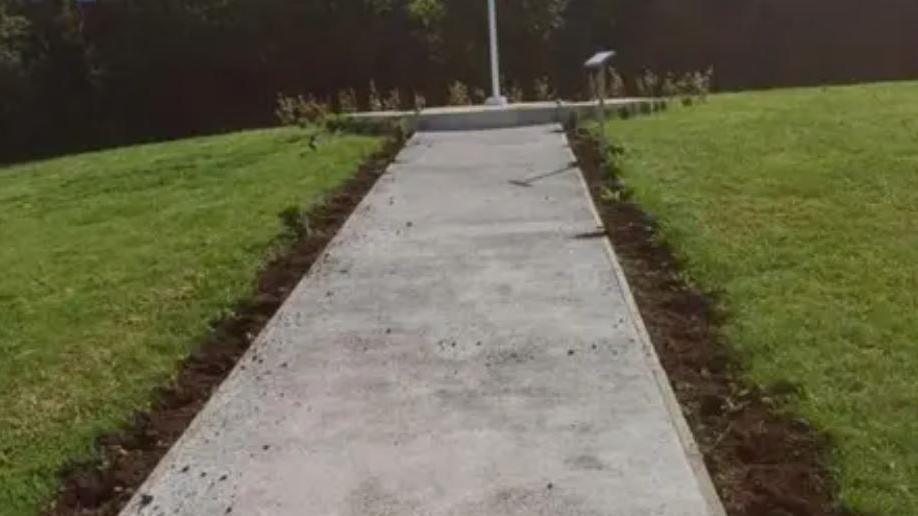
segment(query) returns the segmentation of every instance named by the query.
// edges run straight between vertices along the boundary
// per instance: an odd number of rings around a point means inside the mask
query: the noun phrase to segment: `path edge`
[[[179,450],[197,433],[203,431],[204,419],[215,402],[221,401],[226,394],[227,384],[245,368],[239,368],[252,359],[269,341],[274,327],[284,316],[289,308],[288,303],[300,291],[305,288],[306,279],[319,267],[338,241],[344,229],[352,222],[354,214],[365,208],[372,193],[380,187],[380,181],[392,172],[398,153],[416,142],[417,133],[413,132],[409,137],[405,138],[401,146],[373,183],[340,226],[318,254],[284,300],[267,321],[228,373],[212,392],[210,396],[178,438],[161,458],[129,499],[119,511],[117,516],[142,516],[147,505],[144,499],[147,493],[144,488],[159,481],[162,476],[168,473],[168,465],[174,462]]]
[[[657,354],[626,276],[609,237],[603,236],[603,245],[613,270],[616,280],[619,284],[642,349],[642,354],[651,371],[660,393],[672,424],[676,432],[699,489],[708,507],[708,516],[727,516],[726,512],[705,464],[703,456],[683,414],[681,406],[673,390],[668,377]],[[572,163],[576,163],[577,175],[590,209],[598,227],[605,228],[580,164],[574,152],[567,134],[561,130],[561,138]]]

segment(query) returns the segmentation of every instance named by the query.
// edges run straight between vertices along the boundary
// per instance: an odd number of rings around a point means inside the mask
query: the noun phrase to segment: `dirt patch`
[[[689,423],[728,514],[734,516],[839,516],[852,514],[838,504],[837,489],[828,468],[828,442],[804,422],[782,411],[784,399],[795,391],[792,385],[774,386],[768,393],[741,380],[741,367],[718,336],[717,326],[722,319],[716,308],[715,297],[701,292],[686,283],[670,249],[661,243],[654,220],[628,199],[628,192],[614,171],[603,166],[595,139],[583,130],[569,130],[569,137],[594,199],[626,274],[655,347]]]
[[[250,345],[252,341],[287,297],[353,210],[382,174],[404,143],[403,135],[397,134],[388,139],[383,149],[362,164],[357,174],[323,204],[302,217],[297,210],[286,210],[280,216],[295,241],[265,266],[256,280],[257,290],[253,297],[239,302],[230,315],[213,323],[211,332],[204,338],[196,351],[178,365],[178,373],[174,384],[155,389],[153,409],[135,414],[132,424],[118,432],[100,437],[97,442],[101,459],[93,462],[73,465],[64,470],[58,495],[45,512],[46,516],[115,516],[123,508],[172,445],[177,440]]]

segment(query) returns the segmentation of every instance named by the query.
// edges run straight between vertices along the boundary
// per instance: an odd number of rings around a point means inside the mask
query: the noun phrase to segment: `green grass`
[[[277,214],[290,206],[309,207],[353,174],[364,157],[382,146],[378,138],[333,135],[322,139],[318,151],[309,151],[301,129],[276,129],[113,150],[0,169],[0,407],[0,515],[33,514],[54,490],[56,471],[69,460],[91,457],[93,436],[113,428],[146,403],[152,387],[171,378],[176,363],[206,331],[208,322],[232,306],[233,302],[251,292],[259,266],[276,249],[283,230]]]
[[[789,381],[802,388],[792,408],[834,439],[834,463],[844,503],[855,509],[885,516],[918,516],[918,83],[902,83],[718,95],[709,104],[611,124],[613,138],[627,149],[622,161],[623,174],[640,204],[659,219],[663,234],[686,264],[688,275],[703,288],[720,291],[729,318],[722,330],[746,366],[751,379],[763,385]]]

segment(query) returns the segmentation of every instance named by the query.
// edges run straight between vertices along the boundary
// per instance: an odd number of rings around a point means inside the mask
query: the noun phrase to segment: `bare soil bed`
[[[377,180],[405,142],[400,134],[387,140],[384,149],[366,161],[344,187],[315,210],[308,214],[308,222],[295,214],[281,214],[288,228],[297,237],[293,245],[266,265],[256,280],[256,293],[249,299],[240,301],[230,315],[213,323],[211,332],[203,340],[198,349],[178,365],[178,373],[174,383],[157,389],[153,397],[155,401],[151,410],[135,414],[131,425],[118,432],[98,438],[101,460],[71,466],[62,473],[62,482],[58,495],[46,512],[47,516],[116,516],[210,398],[212,393],[235,366],[252,342]]]
[[[712,295],[701,292],[687,284],[671,251],[660,239],[655,221],[630,199],[622,184],[601,160],[597,141],[585,130],[570,129],[569,138],[606,228],[625,271],[651,338],[694,434],[729,516],[831,516],[851,515],[837,504],[837,488],[827,467],[828,442],[805,423],[781,411],[781,398],[791,392],[764,392],[741,380],[741,367],[718,337],[718,323],[721,318]]]

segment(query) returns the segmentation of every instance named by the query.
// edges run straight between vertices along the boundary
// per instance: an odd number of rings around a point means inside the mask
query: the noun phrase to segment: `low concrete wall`
[[[512,104],[504,107],[482,106],[457,106],[428,109],[420,112],[408,111],[397,111],[358,113],[349,116],[354,121],[371,125],[397,123],[404,123],[410,130],[443,131],[470,130],[515,127],[556,123],[565,123],[579,119],[594,118],[598,112],[596,101],[589,102],[545,102]],[[608,116],[623,118],[639,114],[645,114],[666,108],[666,101],[658,99],[630,98],[623,99],[617,98],[607,100],[605,108]]]

